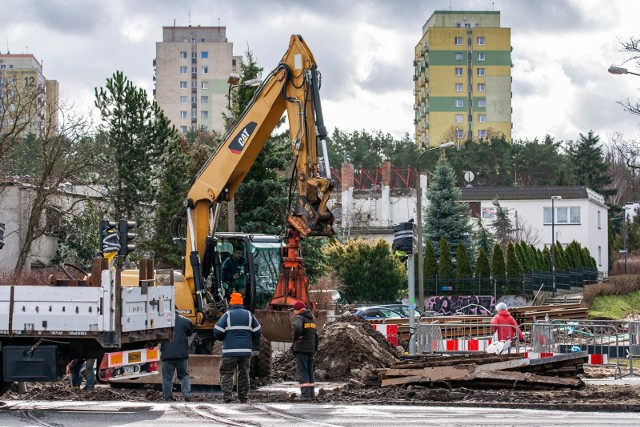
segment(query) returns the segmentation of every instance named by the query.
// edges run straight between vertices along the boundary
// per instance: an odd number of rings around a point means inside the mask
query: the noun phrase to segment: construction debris
[[[454,356],[418,357],[406,362],[397,363],[385,370],[380,372],[381,386],[386,387],[413,384],[435,385],[439,383],[452,387],[530,388],[541,389],[564,387],[576,388],[585,385],[578,375],[583,373],[582,365],[588,361],[586,351],[537,359],[528,359],[519,354],[493,355],[479,353],[471,356]]]

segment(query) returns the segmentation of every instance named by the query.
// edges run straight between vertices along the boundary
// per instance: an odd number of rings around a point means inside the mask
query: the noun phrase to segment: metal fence
[[[580,352],[588,352],[588,364],[615,366],[615,377],[640,376],[640,372],[634,371],[634,362],[640,358],[640,322],[618,321],[564,320],[541,322],[525,323],[519,326],[524,335],[524,340],[520,343],[516,327],[509,325],[493,325],[513,329],[509,335],[516,337],[507,352],[519,352],[530,358],[548,357],[553,355]],[[495,341],[494,329],[490,323],[441,323],[437,322],[418,325],[415,329],[416,346],[418,353],[447,353],[486,352]]]
[[[516,294],[527,295],[533,295],[540,289],[545,292],[553,292],[553,277],[551,272],[537,271],[532,271],[520,277],[490,278],[486,277],[474,278],[448,278],[437,275],[433,277],[426,277],[424,281],[424,290],[432,295],[438,296],[469,295],[492,295],[497,298],[503,295],[512,295]],[[598,271],[594,269],[572,270],[556,270],[556,290],[582,289],[586,284],[597,282],[598,278]]]

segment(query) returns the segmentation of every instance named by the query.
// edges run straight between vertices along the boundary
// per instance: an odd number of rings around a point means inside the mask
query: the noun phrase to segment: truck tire
[[[260,354],[251,358],[250,377],[256,386],[269,384],[271,380],[272,359],[271,358],[271,342],[263,336],[260,338]]]

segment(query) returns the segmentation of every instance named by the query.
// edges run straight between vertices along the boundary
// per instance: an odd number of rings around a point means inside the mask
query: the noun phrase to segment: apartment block
[[[435,11],[423,26],[421,39],[415,48],[414,73],[414,101],[416,143],[422,146],[434,146],[450,141],[460,144],[467,140],[480,140],[503,134],[507,140],[511,139],[512,120],[511,89],[511,29],[500,27],[500,11]]]
[[[31,54],[0,54],[0,133],[24,134],[33,133],[40,135],[58,131],[58,116],[59,86],[57,80],[48,80],[44,77],[42,64]]]
[[[233,44],[226,40],[226,27],[218,26],[213,27],[207,26],[163,27],[163,42],[156,42],[156,57],[154,61],[155,74],[154,78],[155,82],[154,96],[159,106],[163,109],[165,114],[182,133],[198,129],[223,131],[225,127],[224,115],[227,109],[228,80],[231,73],[240,73],[242,56],[233,56]]]

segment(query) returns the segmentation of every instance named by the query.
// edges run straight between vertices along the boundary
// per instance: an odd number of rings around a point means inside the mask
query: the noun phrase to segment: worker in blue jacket
[[[261,333],[261,327],[254,315],[243,307],[243,299],[241,293],[231,293],[229,310],[223,314],[214,327],[214,339],[223,341],[223,347],[220,368],[221,386],[223,393],[223,401],[228,404],[234,400],[232,394],[234,370],[238,369],[237,387],[238,399],[241,403],[246,403],[250,385],[249,374],[253,343],[260,339]]]

